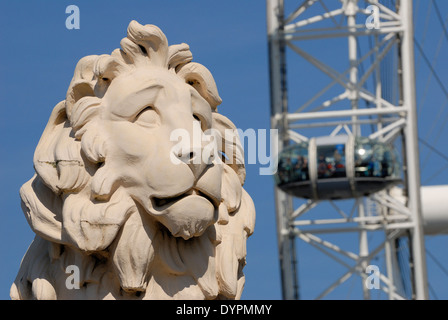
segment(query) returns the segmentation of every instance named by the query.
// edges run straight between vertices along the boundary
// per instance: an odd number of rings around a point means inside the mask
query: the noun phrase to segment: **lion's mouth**
[[[206,199],[210,202],[212,203],[215,208],[218,208],[220,203],[220,199],[218,199],[196,189],[191,189],[186,192],[180,195],[171,197],[151,197],[152,206],[157,209],[162,210],[183,199],[190,196],[200,196]]]

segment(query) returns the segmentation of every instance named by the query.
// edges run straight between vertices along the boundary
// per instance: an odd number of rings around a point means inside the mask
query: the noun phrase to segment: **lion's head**
[[[244,283],[243,269],[246,255],[246,239],[254,231],[255,211],[251,198],[242,188],[245,178],[244,161],[236,129],[231,121],[217,112],[217,107],[221,102],[213,77],[205,67],[192,61],[192,55],[187,44],[169,45],[160,28],[131,21],[126,36],[111,55],[87,56],[78,62],[65,100],[56,105],[36,149],[34,157],[35,176],[21,188],[22,206],[28,221],[36,236],[22,262],[19,273],[10,291],[13,299],[94,298],[199,299],[240,298]],[[67,288],[67,266],[76,266],[80,269],[79,289]],[[208,148],[204,139],[196,140],[198,127],[201,137],[206,136],[217,148]],[[190,138],[174,139],[172,133],[180,129]]]

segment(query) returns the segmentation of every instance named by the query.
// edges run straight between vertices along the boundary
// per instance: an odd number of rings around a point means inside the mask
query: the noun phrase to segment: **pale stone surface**
[[[252,200],[242,187],[245,179],[244,157],[238,136],[225,134],[236,128],[231,121],[216,111],[221,102],[212,74],[202,65],[192,62],[192,55],[187,44],[168,46],[167,39],[160,29],[152,25],[143,26],[133,20],[129,25],[127,35],[120,43],[121,47],[108,55],[83,57],[77,65],[65,100],[56,105],[35,151],[34,162],[36,173],[20,190],[23,211],[36,236],[24,257],[11,291],[11,299],[237,299],[241,296],[245,279],[242,271],[246,261],[246,239],[254,230],[255,210]],[[204,142],[180,141],[186,146],[175,152],[179,142],[169,138],[177,128],[192,135],[199,124],[203,131],[211,128],[218,147],[233,163],[220,162],[221,155],[207,150]]]

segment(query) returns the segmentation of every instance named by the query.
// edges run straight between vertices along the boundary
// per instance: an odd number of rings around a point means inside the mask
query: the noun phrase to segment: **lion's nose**
[[[206,148],[196,147],[192,147],[188,148],[184,148],[183,150],[179,150],[176,156],[183,162],[189,166],[193,173],[196,179],[200,177],[200,176],[204,171],[212,162],[214,154]]]

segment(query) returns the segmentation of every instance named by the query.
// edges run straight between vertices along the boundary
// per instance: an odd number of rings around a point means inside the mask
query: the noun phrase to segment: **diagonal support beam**
[[[288,24],[294,20],[298,17],[304,12],[311,6],[316,2],[319,0],[306,0],[295,10],[286,18],[284,23],[287,24]]]

